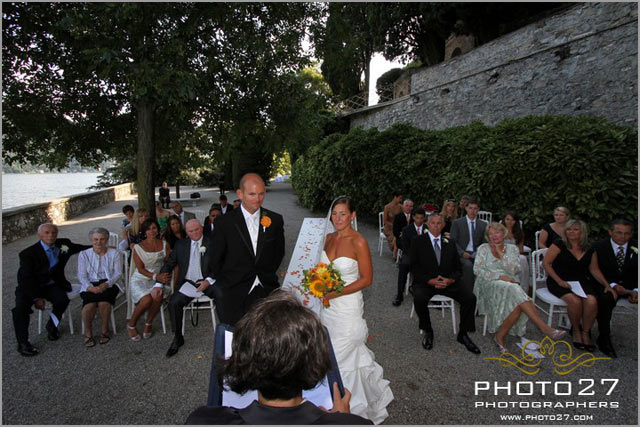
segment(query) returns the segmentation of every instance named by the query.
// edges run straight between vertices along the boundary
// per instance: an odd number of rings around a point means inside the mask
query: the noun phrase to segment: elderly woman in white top
[[[110,339],[108,331],[108,323],[110,314],[119,290],[118,282],[122,275],[122,268],[121,257],[118,251],[112,248],[107,248],[107,243],[109,239],[109,230],[99,227],[92,229],[89,233],[89,237],[92,248],[82,251],[78,257],[78,272],[77,276],[81,286],[80,296],[83,302],[82,315],[85,328],[85,344],[88,348],[96,345],[92,332],[92,322],[97,309],[99,309],[101,321],[101,334],[99,344],[106,344]]]

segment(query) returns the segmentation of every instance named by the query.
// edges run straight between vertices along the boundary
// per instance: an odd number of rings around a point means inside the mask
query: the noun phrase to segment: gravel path
[[[566,376],[556,375],[551,358],[544,359],[539,373],[530,376],[485,357],[498,357],[492,335],[482,336],[482,318],[475,319],[478,331],[470,336],[483,352],[478,356],[468,353],[452,334],[450,316],[441,317],[438,310],[431,311],[435,334],[434,349],[428,352],[421,348],[416,316],[409,320],[411,296],[398,308],[391,306],[398,272],[386,247],[381,258],[377,252],[377,226],[360,222],[360,232],[368,239],[374,264],[374,283],[365,292],[365,313],[370,335],[368,345],[384,369],[384,377],[390,381],[395,400],[387,407],[390,415],[384,424],[574,424],[582,417],[582,424],[638,424],[638,338],[637,315],[615,314],[612,327],[619,358],[588,363]],[[107,345],[85,348],[80,333],[80,300],[74,300],[70,306],[77,334],[70,336],[66,316],[61,325],[61,340],[49,342],[45,333],[37,335],[35,314],[31,317],[30,340],[42,353],[28,359],[18,355],[11,318],[19,252],[37,240],[34,235],[3,246],[3,344],[2,420],[4,424],[181,424],[194,408],[206,402],[212,351],[212,326],[205,311],[201,312],[199,325],[195,328],[187,322],[185,337],[186,343],[174,358],[168,359],[164,355],[172,338],[162,333],[159,315],[154,322],[154,337],[134,343],[127,339],[124,307],[116,312],[117,333]],[[313,213],[299,206],[289,184],[271,184],[264,206],[283,214],[285,221],[286,254],[280,270],[285,272],[303,217],[323,217],[325,212]],[[115,202],[61,224],[59,236],[86,243],[88,229],[100,225],[114,231],[120,229],[122,205],[136,200]],[[501,387],[511,382],[511,396],[501,389],[497,397],[487,391],[474,396],[475,381],[498,382]],[[216,190],[198,188],[204,198],[195,209],[206,210],[217,197]],[[534,387],[532,396],[515,396],[517,381],[527,393],[529,381]],[[508,409],[475,407],[486,402],[508,404]],[[531,409],[532,402],[550,402],[555,408]],[[603,378],[620,380],[608,397],[609,383],[600,383]],[[537,339],[542,335],[529,323],[527,337]],[[523,421],[501,421],[503,415],[522,415]],[[577,396],[579,391],[588,387],[590,383],[593,379],[592,395]],[[75,258],[67,267],[68,277],[75,277]],[[532,416],[560,415],[560,421],[549,418],[523,419]],[[561,394],[572,387],[572,395],[554,395],[554,383]],[[543,396],[540,381],[551,381]],[[511,337],[508,346],[517,355],[515,341]],[[618,409],[602,407],[616,401]]]

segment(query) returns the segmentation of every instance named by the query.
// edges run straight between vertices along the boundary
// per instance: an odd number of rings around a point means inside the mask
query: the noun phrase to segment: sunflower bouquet
[[[309,297],[312,296],[323,300],[324,307],[330,307],[329,301],[324,299],[325,295],[331,292],[335,292],[339,293],[343,291],[345,282],[341,279],[340,274],[333,266],[333,263],[327,264],[321,262],[311,269],[303,271],[304,278],[299,288],[301,293],[305,298],[305,306],[308,301]]]

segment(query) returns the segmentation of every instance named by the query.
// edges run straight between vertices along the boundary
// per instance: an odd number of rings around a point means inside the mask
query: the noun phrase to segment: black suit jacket
[[[412,223],[403,228],[401,235],[401,239],[399,242],[399,247],[403,250],[402,257],[402,261],[405,265],[410,263],[410,252],[412,241],[418,236],[415,225]],[[423,224],[422,228],[421,235],[427,232],[427,227]]]
[[[441,261],[439,265],[428,233],[424,233],[413,240],[411,245],[410,256],[410,262],[414,285],[420,285],[431,286],[426,283],[431,279],[440,275],[444,277],[453,279],[456,283],[460,280],[462,273],[460,259],[456,250],[456,246],[450,238],[446,243],[443,235],[440,235],[441,241]]]
[[[413,219],[410,214],[409,221],[407,221],[404,211],[398,214],[394,217],[393,226],[393,233],[399,243],[401,240],[400,236],[403,229],[408,225],[413,223]],[[404,250],[403,248],[399,246],[400,248]]]
[[[209,238],[210,239],[212,239],[213,231],[211,228],[211,226],[208,215],[205,219],[205,224],[203,227],[203,235]],[[214,221],[214,228],[217,227],[219,223],[218,218]]]
[[[609,283],[615,282],[627,289],[631,290],[638,287],[638,254],[634,253],[631,247],[637,248],[638,243],[634,240],[630,240],[628,244],[625,256],[625,261],[621,272],[619,271],[614,251],[609,238],[599,241],[594,244],[594,249],[597,254],[599,268]]]
[[[33,299],[44,296],[44,286],[52,280],[54,281],[54,285],[59,287],[69,293],[72,289],[70,282],[66,279],[64,271],[65,267],[71,256],[91,247],[92,246],[77,244],[66,238],[57,238],[55,244],[60,250],[57,264],[50,270],[47,254],[39,241],[33,245],[21,251],[19,255],[20,265],[17,276],[18,282],[18,286],[24,294]],[[64,245],[69,249],[63,254],[60,248]]]
[[[289,408],[270,407],[254,401],[252,404],[242,409],[227,407],[201,406],[191,413],[184,424],[191,425],[221,425],[236,424],[269,425],[356,425],[373,424],[371,421],[354,414],[324,412],[308,400],[297,407]]]
[[[257,253],[254,254],[250,235],[241,209],[234,210],[218,218],[212,237],[212,244],[211,270],[216,280],[215,287],[222,292],[225,301],[231,300],[233,305],[240,305],[242,301],[249,292],[256,276],[267,293],[280,286],[277,275],[277,271],[284,256],[284,232],[282,216],[272,211],[261,208],[260,217],[267,216],[271,219],[271,225],[267,227],[259,226],[257,246]]]
[[[178,275],[176,285],[176,290],[183,284],[188,270],[191,254],[191,246],[192,240],[189,238],[185,238],[176,241],[174,248],[162,267],[159,273],[171,273],[176,265],[178,266]],[[201,246],[206,248],[206,251],[200,255],[200,264],[202,273],[204,278],[208,277],[215,278],[212,274],[210,260],[212,252],[209,238],[203,236],[202,244]]]

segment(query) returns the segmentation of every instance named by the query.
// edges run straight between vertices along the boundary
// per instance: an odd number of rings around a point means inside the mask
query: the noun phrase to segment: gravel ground
[[[452,334],[450,316],[441,317],[438,309],[431,310],[435,334],[434,350],[426,351],[421,347],[416,315],[410,320],[411,296],[398,309],[390,304],[395,294],[397,270],[386,247],[381,257],[377,251],[377,226],[360,221],[360,232],[368,239],[374,263],[374,283],[365,292],[365,313],[370,335],[368,345],[384,369],[384,377],[390,381],[395,398],[388,407],[389,417],[384,424],[578,424],[634,424],[638,424],[638,331],[636,314],[615,314],[612,327],[618,359],[587,362],[565,377],[555,373],[552,358],[543,359],[540,373],[525,375],[516,369],[485,358],[498,356],[492,335],[482,336],[482,318],[475,319],[478,332],[470,335],[483,352],[479,356],[468,353]],[[213,343],[212,327],[205,311],[201,312],[200,323],[196,328],[187,323],[185,335],[186,343],[172,359],[166,359],[165,354],[172,337],[162,333],[159,315],[155,321],[153,338],[139,342],[128,341],[125,328],[125,308],[116,311],[117,333],[107,345],[85,348],[80,333],[80,300],[71,303],[76,334],[70,335],[66,317],[61,324],[61,339],[55,342],[48,341],[45,333],[37,336],[36,315],[31,316],[30,340],[42,353],[28,359],[17,354],[11,317],[19,252],[37,240],[35,235],[3,246],[3,347],[2,424],[182,424],[191,410],[206,402]],[[299,206],[289,184],[271,184],[264,206],[283,214],[285,221],[286,253],[280,271],[285,272],[303,217],[323,217],[325,212],[313,213]],[[136,200],[124,200],[88,212],[61,225],[59,236],[86,243],[89,228],[100,225],[114,231],[120,228],[122,206]],[[481,381],[504,386],[511,384],[511,395],[504,389],[474,393],[474,384]],[[204,198],[195,209],[206,210],[219,194],[213,189],[198,188]],[[529,338],[542,339],[541,335],[530,323],[526,334]],[[533,395],[516,396],[518,381],[523,394],[533,385]],[[75,277],[74,258],[67,266],[68,277]],[[519,414],[523,420],[505,420],[500,417]],[[507,343],[515,355],[518,350],[512,337]],[[608,396],[611,383],[601,379],[619,380]],[[550,408],[532,409],[537,404],[554,406]],[[487,403],[508,408],[485,408]],[[93,332],[100,330],[96,319]],[[549,382],[543,395],[543,381]],[[581,390],[592,395],[578,395]],[[604,356],[596,350],[595,357]],[[573,359],[582,353],[575,351]]]

